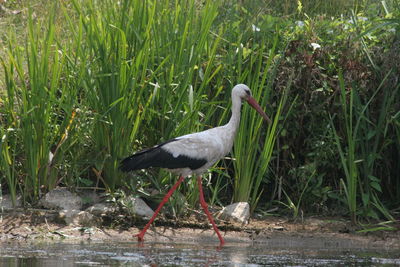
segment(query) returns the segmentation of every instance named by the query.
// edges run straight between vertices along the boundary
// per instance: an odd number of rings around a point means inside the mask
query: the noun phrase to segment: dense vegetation
[[[7,44],[0,54],[3,69],[0,93],[0,172],[1,192],[13,195],[22,194],[24,205],[34,204],[46,192],[57,186],[103,188],[111,194],[136,194],[156,202],[155,188],[162,195],[176,178],[161,170],[149,170],[126,175],[117,170],[120,159],[135,151],[178,136],[226,123],[230,115],[229,103],[231,88],[238,83],[248,84],[254,95],[274,121],[272,125],[265,125],[255,112],[244,105],[240,130],[231,155],[217,164],[206,177],[208,194],[212,205],[227,205],[234,201],[250,201],[252,210],[261,215],[291,213],[295,218],[300,214],[345,215],[353,221],[390,222],[399,216],[400,192],[400,5],[395,1],[279,1],[275,4],[269,1],[144,1],[140,0],[104,1],[76,1],[37,2],[19,14],[3,14],[17,25],[1,33],[1,43]],[[189,179],[174,196],[171,207],[178,214],[185,211],[184,205],[197,205],[197,192],[194,180]],[[22,7],[21,3],[10,1],[10,8]]]

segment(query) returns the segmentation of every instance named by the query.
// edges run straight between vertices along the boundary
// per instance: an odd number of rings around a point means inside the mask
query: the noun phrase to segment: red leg
[[[145,233],[150,226],[151,224],[157,216],[159,212],[163,206],[168,200],[173,193],[182,182],[184,180],[184,176],[180,176],[179,180],[173,186],[164,197],[162,201],[159,205],[157,209],[155,211],[152,217],[140,233],[136,235],[134,235],[138,237],[138,241],[143,241]]]
[[[198,176],[198,183],[200,195],[200,204],[205,212],[209,220],[213,227],[213,228],[217,235],[220,241],[220,246],[223,246],[225,242],[218,229],[215,223],[213,218],[208,209],[207,203],[205,201],[202,186],[202,180],[201,176]]]

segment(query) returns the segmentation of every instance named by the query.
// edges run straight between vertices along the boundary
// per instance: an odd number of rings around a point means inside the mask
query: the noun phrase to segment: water
[[[165,243],[146,242],[141,244],[134,242],[93,242],[75,243],[59,242],[55,243],[43,242],[20,242],[0,243],[0,266],[152,266],[249,266],[253,267],[260,266],[400,266],[400,249],[369,247],[350,240],[316,238],[286,237],[269,239],[262,242],[252,243],[228,242],[223,248],[218,248],[216,243],[174,243]]]

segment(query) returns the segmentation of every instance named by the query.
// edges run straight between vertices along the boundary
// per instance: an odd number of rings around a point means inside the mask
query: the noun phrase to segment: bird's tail
[[[126,158],[121,161],[120,166],[120,170],[124,172],[127,172],[135,170],[145,169],[153,166],[154,159],[158,153],[157,149],[158,150],[155,146],[154,148],[150,148],[139,152]]]

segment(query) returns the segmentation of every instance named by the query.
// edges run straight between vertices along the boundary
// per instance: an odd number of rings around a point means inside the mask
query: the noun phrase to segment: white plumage
[[[203,159],[207,162],[199,168],[193,170],[189,168],[169,169],[172,173],[184,176],[193,175],[199,175],[203,173],[216,162],[227,154],[233,145],[229,145],[230,139],[222,134],[221,128],[214,128],[201,132],[187,135],[177,138],[176,141],[165,144],[162,148],[173,155],[172,156],[176,158],[181,155],[185,156],[192,159]]]

